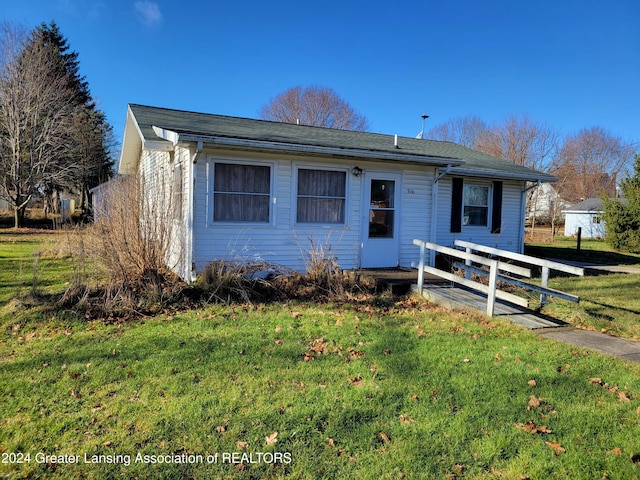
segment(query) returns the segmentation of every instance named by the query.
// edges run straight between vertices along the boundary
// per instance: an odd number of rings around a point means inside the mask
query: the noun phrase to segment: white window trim
[[[351,182],[350,179],[350,169],[322,164],[304,163],[293,163],[293,170],[291,192],[291,226],[302,229],[307,228],[345,228],[349,225],[350,219],[350,210],[349,206]],[[320,222],[322,223],[304,222],[297,222],[298,212],[297,213],[298,186],[298,173],[300,169],[305,170],[312,170],[345,172],[345,201],[344,222],[340,223]]]
[[[221,226],[230,227],[242,227],[251,226],[252,228],[269,227],[274,227],[276,199],[275,193],[276,179],[276,162],[260,160],[231,158],[214,156],[210,156],[207,160],[207,226],[212,227],[217,227]],[[255,166],[265,166],[270,168],[269,197],[269,218],[268,222],[258,222],[240,221],[234,222],[214,220],[214,199],[215,195],[214,188],[214,184],[215,167],[216,163]]]
[[[493,206],[493,186],[491,182],[470,181],[468,182],[466,178],[463,184],[463,199],[461,207],[461,217],[462,229],[486,229],[491,230],[491,222]],[[484,225],[473,225],[464,223],[464,210],[466,205],[464,201],[464,189],[467,187],[483,187],[488,189],[487,204],[487,223]],[[468,205],[472,207],[477,205]]]

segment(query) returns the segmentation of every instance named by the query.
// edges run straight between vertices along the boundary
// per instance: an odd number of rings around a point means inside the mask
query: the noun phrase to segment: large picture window
[[[268,223],[270,219],[270,204],[271,170],[270,166],[219,163],[215,163],[214,170],[214,204],[213,213],[214,221],[227,222],[261,222]]]
[[[346,173],[342,171],[334,171],[303,169],[298,169],[297,199],[297,223],[334,223],[343,224],[345,220],[346,188]]]
[[[489,195],[489,186],[471,185],[465,185],[463,192],[463,225],[482,226],[488,226]]]

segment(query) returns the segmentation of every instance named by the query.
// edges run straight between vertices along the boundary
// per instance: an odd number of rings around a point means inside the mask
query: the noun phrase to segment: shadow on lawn
[[[640,256],[617,252],[594,250],[586,250],[584,249],[579,252],[574,248],[532,245],[525,245],[525,254],[540,258],[546,258],[591,263],[601,265],[640,265]]]

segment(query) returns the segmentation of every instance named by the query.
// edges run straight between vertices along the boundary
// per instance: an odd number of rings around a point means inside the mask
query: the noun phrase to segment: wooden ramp
[[[463,287],[449,283],[438,282],[434,283],[425,282],[421,295],[431,302],[452,310],[459,309],[471,309],[486,313],[487,296]],[[506,318],[515,324],[530,330],[563,327],[569,326],[569,324],[522,307],[499,300],[495,301],[494,316]],[[414,284],[414,291],[418,290],[418,286]]]

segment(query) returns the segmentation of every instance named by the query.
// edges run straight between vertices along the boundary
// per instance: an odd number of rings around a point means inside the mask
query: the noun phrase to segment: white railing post
[[[549,279],[550,273],[550,269],[547,265],[542,267],[541,276],[541,286],[545,288],[548,288]],[[547,295],[543,293],[540,296],[541,307],[545,305],[547,301]]]
[[[494,311],[496,294],[497,277],[498,267],[498,260],[490,260],[489,284],[489,288],[487,298],[487,316],[491,317],[494,315]]]
[[[425,255],[425,242],[420,242],[420,254],[418,274],[418,291],[422,293],[423,291],[424,277]]]
[[[469,267],[472,266],[472,262],[470,258],[467,258],[465,261],[465,265]],[[470,279],[471,277],[471,272],[470,270],[466,270],[465,274],[465,278]],[[471,254],[472,253],[472,249],[470,247],[466,247],[465,249],[467,254]]]

